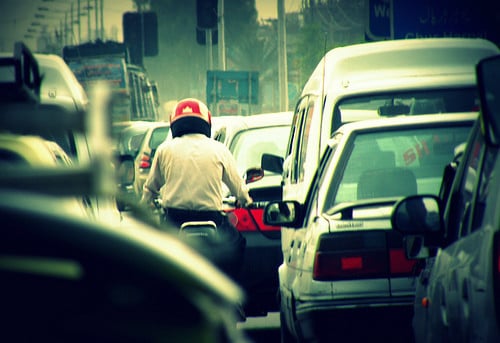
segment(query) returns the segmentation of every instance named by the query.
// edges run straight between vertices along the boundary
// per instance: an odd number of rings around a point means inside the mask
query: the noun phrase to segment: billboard
[[[127,81],[125,60],[120,57],[98,57],[94,58],[84,58],[77,60],[68,61],[68,65],[75,75],[78,80],[87,91],[93,83],[104,80],[109,83],[110,87],[115,90],[123,91],[127,91]]]

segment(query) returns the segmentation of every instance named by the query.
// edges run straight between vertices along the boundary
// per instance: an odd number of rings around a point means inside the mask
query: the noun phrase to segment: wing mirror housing
[[[264,177],[264,170],[261,168],[251,168],[247,170],[245,174],[245,180],[246,184],[247,184],[258,181]]]
[[[302,206],[296,201],[271,201],[266,205],[264,209],[263,220],[266,225],[279,226],[291,227],[296,228],[300,228],[303,221],[303,215]]]
[[[421,236],[424,238],[420,245],[431,246],[438,246],[443,242],[444,236],[444,226],[442,217],[441,202],[437,196],[433,195],[414,195],[399,200],[394,206],[391,216],[391,221],[393,229],[401,233],[404,237],[411,236]],[[413,242],[412,246],[415,250],[415,245],[419,242]]]
[[[282,174],[283,172],[283,166],[284,160],[282,157],[266,153],[263,153],[261,159],[261,165],[263,169],[277,174]]]

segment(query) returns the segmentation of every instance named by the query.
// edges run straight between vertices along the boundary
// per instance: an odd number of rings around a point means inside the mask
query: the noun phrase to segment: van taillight
[[[151,159],[149,155],[145,154],[143,154],[143,155],[140,162],[139,167],[143,169],[149,169],[151,166]]]

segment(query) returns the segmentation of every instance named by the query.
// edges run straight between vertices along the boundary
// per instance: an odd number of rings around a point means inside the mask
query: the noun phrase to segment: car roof
[[[52,54],[47,54],[35,53],[34,55],[39,65],[42,81],[40,92],[42,102],[47,101],[51,103],[61,101],[58,98],[65,89],[72,97],[77,106],[82,107],[78,109],[83,109],[87,106],[89,101],[87,94],[78,80],[65,61],[60,56]],[[51,84],[44,83],[44,75],[51,77]],[[50,69],[52,71],[58,71],[59,76],[58,77],[46,72]],[[58,79],[60,76],[65,84],[57,84]],[[54,88],[56,92],[54,94]]]
[[[327,143],[331,145],[338,140],[334,137],[336,133],[340,133],[346,137],[354,133],[369,130],[371,131],[376,130],[383,131],[392,128],[415,125],[428,125],[469,121],[472,123],[478,118],[478,112],[465,112],[463,113],[444,114],[442,113],[436,114],[414,115],[412,116],[404,115],[388,118],[370,119],[347,123],[342,125],[332,136]]]
[[[283,112],[279,112],[256,114],[251,115],[247,116],[235,116],[231,117],[231,119],[219,124],[219,129],[223,127],[230,127],[234,131],[239,131],[247,129],[262,127],[282,125],[291,125],[293,116],[293,112],[289,111],[285,111]]]
[[[326,53],[311,75],[303,88],[302,95],[316,93],[321,89],[327,90],[331,88],[346,89],[354,80],[358,83],[371,80],[377,80],[382,83],[387,79],[421,77],[427,75],[440,75],[444,76],[465,74],[469,76],[470,82],[475,82],[475,65],[482,58],[499,53],[498,47],[488,40],[477,38],[420,38],[418,39],[392,40],[362,43],[335,48]]]

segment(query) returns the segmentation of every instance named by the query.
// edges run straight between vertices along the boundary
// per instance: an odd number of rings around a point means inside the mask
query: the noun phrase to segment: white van
[[[321,60],[306,83],[296,106],[287,151],[287,156],[283,164],[283,199],[303,202],[327,141],[335,130],[344,123],[365,119],[390,116],[435,113],[477,112],[479,104],[476,88],[475,65],[480,59],[499,53],[498,47],[490,41],[476,38],[423,38],[419,39],[396,40],[364,43],[331,49]]]

